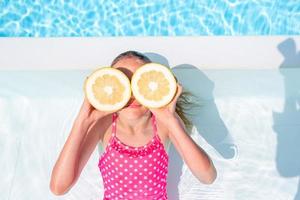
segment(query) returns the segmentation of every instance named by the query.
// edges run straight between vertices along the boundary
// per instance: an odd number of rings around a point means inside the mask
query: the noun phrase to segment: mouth
[[[135,108],[137,108],[143,106],[136,101],[134,100],[130,101],[126,106],[126,107]]]
[[[132,104],[126,107],[135,108],[141,107],[141,105],[135,104]]]

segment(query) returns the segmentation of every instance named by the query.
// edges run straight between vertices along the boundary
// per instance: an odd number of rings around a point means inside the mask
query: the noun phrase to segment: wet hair
[[[192,115],[189,111],[201,106],[200,104],[196,103],[197,96],[195,95],[191,92],[187,90],[182,86],[182,92],[177,101],[175,111],[179,116],[187,129],[187,131],[190,135],[193,125],[192,121],[190,117]],[[141,53],[136,51],[127,51],[120,54],[112,61],[111,66],[113,66],[119,61],[122,59],[127,58],[134,58],[146,64],[152,62],[148,57]],[[178,80],[175,76],[174,74],[173,74],[176,80]]]
[[[135,58],[144,63],[148,63],[152,62],[148,57],[141,53],[136,51],[134,51],[130,50],[132,51],[127,51],[120,54],[112,61],[111,66],[113,66],[120,60],[126,58]]]

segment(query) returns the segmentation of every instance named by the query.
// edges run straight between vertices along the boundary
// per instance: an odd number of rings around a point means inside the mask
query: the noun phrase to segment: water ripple
[[[4,0],[0,2],[0,36],[9,37],[21,36],[22,37],[47,37],[70,36],[173,36],[222,35],[295,35],[300,34],[300,4],[296,1],[288,1],[280,0],[276,1],[266,0],[222,0],[217,2],[210,0],[176,0],[160,1],[156,0],[150,1],[141,0],[131,1],[127,0],[109,1],[79,0],[81,1],[59,1],[55,0],[49,1],[14,1]]]

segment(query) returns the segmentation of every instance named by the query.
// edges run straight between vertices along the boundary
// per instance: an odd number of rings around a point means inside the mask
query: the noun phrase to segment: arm
[[[73,185],[76,182],[75,179],[78,175],[79,168],[78,164],[80,163],[80,147],[89,127],[91,124],[91,122],[83,120],[76,120],[73,126],[70,134],[54,166],[52,172],[51,177],[50,188],[53,193],[57,195],[62,195],[66,193]]]
[[[105,124],[102,115],[91,107],[86,100],[85,100],[81,109],[79,113],[74,122],[73,126],[69,135],[52,170],[50,185],[50,188],[53,193],[57,195],[62,195],[68,192],[76,182],[79,177],[82,170],[86,164],[90,156],[94,150],[100,138],[100,133],[103,133],[105,129],[103,125]]]
[[[193,140],[187,133],[183,122],[176,112],[168,118],[168,122],[167,124],[169,136],[170,139],[174,145],[174,146],[184,160],[187,165],[198,180],[205,184],[212,184],[217,177],[217,173],[212,161],[203,149],[196,144]]]

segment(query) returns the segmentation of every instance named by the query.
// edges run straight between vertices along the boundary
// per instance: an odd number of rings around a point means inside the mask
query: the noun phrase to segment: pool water
[[[72,36],[187,36],[210,35],[296,35],[300,34],[300,2],[297,0],[244,0],[223,0],[219,1],[207,0],[171,0],[165,1],[153,0],[151,1],[139,0],[132,1],[128,0],[102,1],[90,0],[68,1],[49,0],[37,1],[32,0],[16,1],[2,0],[0,3],[0,36],[5,37],[49,37]]]

